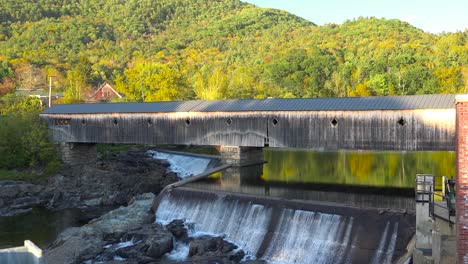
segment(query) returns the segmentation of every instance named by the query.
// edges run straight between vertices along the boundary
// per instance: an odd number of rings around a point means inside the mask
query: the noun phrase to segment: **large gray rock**
[[[174,220],[164,227],[170,232],[171,232],[174,237],[179,241],[186,243],[189,241],[188,231],[183,220],[177,219],[175,220]]]
[[[164,231],[163,229],[159,229],[159,232],[157,232],[153,234],[147,239],[145,243],[148,247],[145,254],[153,258],[159,258],[173,249],[173,239],[172,235],[168,232]]]
[[[61,233],[51,246],[44,250],[44,259],[46,264],[58,264],[79,263],[96,258],[98,254],[103,252],[105,243],[104,238],[108,237],[112,234],[124,233],[128,232],[136,227],[151,223],[153,214],[149,212],[155,195],[151,194],[145,194],[135,197],[132,204],[127,207],[122,207],[108,213],[92,221],[86,225],[78,228],[70,228]]]
[[[24,182],[22,181],[0,181],[0,216],[13,216],[31,211],[32,207],[45,204],[47,200],[41,194],[43,188],[42,186]]]
[[[220,237],[214,237],[206,236],[204,237],[197,238],[190,242],[189,247],[189,256],[194,260],[199,260],[203,259],[207,257],[214,256],[219,258],[223,260],[222,263],[232,262],[237,263],[246,255],[242,250],[238,250],[237,246],[225,240]]]

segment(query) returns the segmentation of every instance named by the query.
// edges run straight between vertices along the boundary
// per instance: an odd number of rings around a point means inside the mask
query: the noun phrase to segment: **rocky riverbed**
[[[264,263],[263,261],[253,260],[244,260],[245,253],[235,245],[220,237],[204,236],[191,237],[185,223],[181,220],[176,220],[166,225],[155,223],[154,213],[150,209],[155,196],[150,192],[133,198],[128,207],[121,207],[91,221],[85,226],[66,229],[50,247],[45,250],[44,257],[45,262],[49,264],[80,263],[126,263],[130,264],[145,263],[220,263]],[[175,246],[188,248],[187,252],[180,254],[178,258],[172,260],[168,254],[177,250]]]
[[[43,250],[45,264],[82,263],[190,263],[264,263],[246,258],[244,251],[221,237],[206,235],[191,236],[184,220],[175,220],[164,225],[156,223],[154,213],[150,209],[155,196],[167,185],[179,180],[176,174],[170,171],[168,162],[154,159],[143,150],[111,155],[101,159],[96,166],[64,166],[60,173],[49,178],[47,182],[40,184],[17,181],[0,181],[0,217],[7,217],[29,212],[35,207],[43,207],[54,211],[75,208],[91,212],[104,207],[120,207],[90,221],[85,226],[68,228],[59,235],[56,240]]]
[[[49,178],[47,182],[39,184],[17,181],[0,181],[0,217],[11,216],[31,211],[34,206],[44,207],[50,210],[61,210],[71,208],[78,208],[91,211],[97,207],[114,207],[127,204],[133,196],[148,192],[158,193],[165,186],[178,180],[177,175],[167,169],[169,165],[166,161],[154,160],[143,150],[111,155],[100,160],[96,166],[64,166],[61,172]]]

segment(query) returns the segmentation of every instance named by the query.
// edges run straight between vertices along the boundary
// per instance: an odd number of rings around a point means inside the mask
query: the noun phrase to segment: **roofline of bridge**
[[[115,103],[54,105],[50,108],[43,111],[42,114],[93,114],[116,113],[159,113],[182,112],[244,112],[251,111],[262,112],[285,111],[361,111],[384,110],[405,110],[428,109],[455,109],[456,100],[468,100],[468,95],[464,94],[457,95],[453,94],[444,94],[442,95],[422,95],[400,96],[360,97],[323,98],[253,99],[225,100],[201,100],[179,101],[150,102],[140,103],[131,102]]]

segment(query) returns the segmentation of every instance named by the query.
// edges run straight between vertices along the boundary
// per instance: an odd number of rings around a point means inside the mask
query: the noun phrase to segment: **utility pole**
[[[51,103],[52,89],[52,77],[54,76],[50,75],[49,78],[49,97],[48,104],[49,108],[51,107]]]

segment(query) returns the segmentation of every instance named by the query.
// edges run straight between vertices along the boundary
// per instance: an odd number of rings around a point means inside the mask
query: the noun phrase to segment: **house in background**
[[[104,102],[108,102],[115,99],[119,99],[125,97],[110,86],[107,82],[102,85],[91,95],[87,98],[86,102],[93,103]]]

